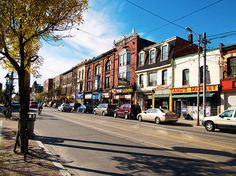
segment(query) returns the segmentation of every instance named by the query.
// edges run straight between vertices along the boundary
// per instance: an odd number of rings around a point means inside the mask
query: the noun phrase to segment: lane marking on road
[[[233,147],[219,144],[213,143],[215,144],[206,141],[202,141],[204,140],[196,137],[192,137],[194,136],[190,137],[189,134],[187,138],[183,138],[180,140],[186,140],[186,142],[189,142],[194,143],[199,145],[202,144],[206,144],[210,146],[217,147],[224,150],[227,149],[231,150],[236,151],[236,147]],[[169,137],[176,140],[179,140],[180,137],[178,135],[177,137],[173,135],[169,136]],[[89,121],[82,118],[79,119],[81,120],[92,123],[99,124],[97,123],[93,121]],[[114,128],[122,130],[126,130],[128,129],[120,128],[119,128],[112,126]],[[156,137],[156,136],[148,134],[145,134],[150,136],[152,137]],[[74,118],[79,117],[74,114],[73,115]],[[105,125],[103,122],[102,125],[107,126],[111,127],[108,125]],[[161,128],[165,131],[167,130],[165,128]],[[165,134],[165,132],[163,132],[161,133]],[[182,134],[185,136],[186,136],[186,134]],[[164,136],[163,139],[166,139]],[[133,123],[132,123],[133,125],[135,124]],[[100,124],[102,123],[98,123]],[[158,131],[160,132],[162,131]],[[158,137],[160,137],[159,135]]]
[[[166,151],[170,153],[171,153],[180,157],[191,159],[195,158],[202,159],[207,161],[211,161],[212,162],[217,163],[218,161],[213,160],[209,158],[201,156],[195,154],[187,153],[183,153],[176,151],[170,147],[164,146],[150,142],[145,141],[137,139],[131,138],[125,135],[119,134],[115,132],[113,132],[103,129],[93,126],[85,124],[81,124],[81,122],[78,122],[71,119],[68,119],[68,117],[63,116],[65,117],[60,117],[62,118],[66,121],[78,124],[79,125],[87,127],[102,132],[106,134],[111,135],[125,139],[126,139],[133,142],[140,143],[143,145],[151,145],[151,146],[163,148],[168,150],[170,151]],[[117,129],[125,131],[124,130],[124,129],[115,128]],[[151,137],[155,137],[157,136],[153,136]],[[75,118],[77,117],[72,117]],[[75,120],[77,120],[76,118]],[[116,127],[112,127],[114,128]]]

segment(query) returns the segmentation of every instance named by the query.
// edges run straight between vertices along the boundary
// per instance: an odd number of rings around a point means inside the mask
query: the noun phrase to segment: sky
[[[48,43],[42,40],[42,47],[38,54],[44,58],[44,62],[39,71],[42,76],[38,78],[31,77],[31,86],[35,80],[43,86],[43,81],[49,78],[53,78],[58,75],[65,72],[77,64],[84,60],[93,58],[112,48],[114,40],[118,40],[124,35],[128,35],[134,29],[143,38],[148,39],[157,43],[170,38],[176,36],[186,39],[188,34],[184,28],[189,27],[194,31],[194,42],[197,38],[197,34],[203,34],[205,31],[208,39],[215,35],[232,31],[236,31],[236,16],[235,12],[236,0],[199,0],[195,1],[183,0],[171,0],[167,1],[159,0],[89,0],[89,9],[83,14],[84,18],[84,22],[79,27],[69,31],[65,31],[65,34],[72,36],[56,43]],[[236,44],[236,35],[232,35],[224,38],[217,38],[208,43],[207,48],[217,48],[221,42],[225,45]],[[4,76],[8,73],[0,67],[0,83],[5,84]]]

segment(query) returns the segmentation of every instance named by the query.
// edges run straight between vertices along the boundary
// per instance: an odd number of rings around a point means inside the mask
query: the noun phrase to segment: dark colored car
[[[32,108],[37,108],[38,106],[38,102],[36,101],[30,101],[30,103],[29,107]]]
[[[137,119],[137,114],[141,113],[141,109],[139,105],[129,104],[124,104],[122,105],[118,108],[116,109],[114,113],[114,117],[124,117],[125,119],[134,118],[132,119]]]
[[[117,106],[112,104],[102,103],[104,104],[100,104],[95,108],[94,109],[94,114],[99,114],[104,116],[107,115],[113,115],[115,111],[117,108]]]

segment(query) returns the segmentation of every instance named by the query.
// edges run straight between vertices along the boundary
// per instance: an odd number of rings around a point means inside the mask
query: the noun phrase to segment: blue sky
[[[196,33],[202,34],[204,31],[209,36],[230,31],[236,31],[236,16],[235,12],[236,2],[235,0],[199,0],[196,1],[178,0],[163,1],[159,0],[89,0],[89,9],[84,14],[84,20],[83,24],[79,26],[79,30],[73,30],[65,32],[65,34],[70,34],[72,37],[66,39],[62,42],[53,45],[43,42],[43,46],[40,50],[40,55],[44,57],[44,64],[39,71],[42,76],[40,79],[31,78],[32,81],[37,80],[37,82],[42,84],[45,79],[54,77],[66,71],[84,59],[89,59],[97,56],[113,47],[113,41],[120,39],[124,35],[129,34],[133,28],[144,38],[157,42],[159,42],[174,36],[178,36],[187,39],[187,33],[184,29],[185,27],[189,27]],[[227,45],[236,43],[236,35],[229,37],[213,40],[208,44],[208,48],[213,48],[218,47],[221,42]],[[169,23],[160,18],[163,18],[169,21],[173,21],[177,19],[209,5],[214,3],[216,4],[204,9],[175,22],[177,26]],[[0,82],[4,82],[5,71],[0,68]],[[149,12],[156,14],[154,15],[150,14]],[[144,9],[136,7],[139,6]],[[177,27],[178,25],[182,27]]]

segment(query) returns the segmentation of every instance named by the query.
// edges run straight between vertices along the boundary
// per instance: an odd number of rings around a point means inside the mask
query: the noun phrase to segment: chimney
[[[193,35],[194,34],[190,33],[188,35],[188,41],[191,43],[193,43]]]

